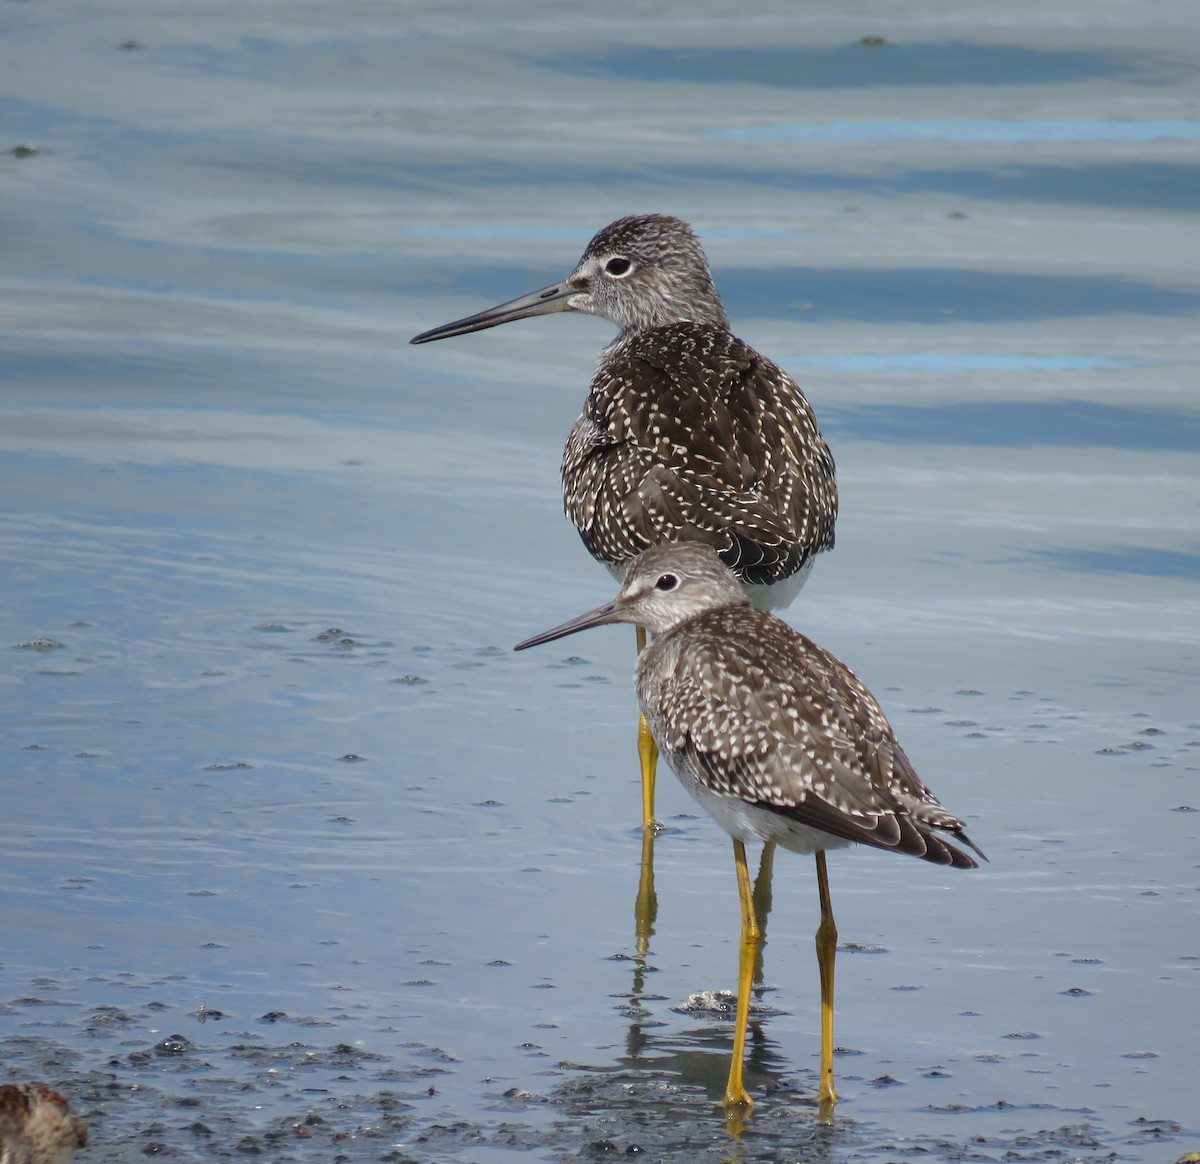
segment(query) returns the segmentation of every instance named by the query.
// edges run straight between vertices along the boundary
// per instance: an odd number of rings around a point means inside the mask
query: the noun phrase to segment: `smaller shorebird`
[[[712,545],[761,609],[776,609],[790,603],[806,580],[815,555],[833,547],[837,500],[834,462],[803,391],[784,370],[734,335],[703,250],[690,225],[670,215],[646,214],[619,218],[594,235],[572,272],[562,281],[413,337],[414,345],[464,334],[533,316],[566,311],[597,315],[616,325],[621,332],[603,351],[581,414],[569,436],[562,460],[563,506],[590,553],[620,580],[629,561],[645,549],[668,542],[699,541]],[[644,723],[639,734],[645,826],[653,822],[654,746]],[[638,647],[644,647],[644,629],[638,626]]]
[[[630,565],[617,599],[516,646],[517,651],[600,625],[622,621],[647,627],[655,637],[637,659],[635,678],[639,704],[659,747],[684,786],[732,838],[741,909],[741,946],[735,1034],[725,1102],[733,1126],[754,1105],[743,1084],[743,1063],[752,973],[759,938],[743,844],[753,839],[816,856],[821,921],[815,937],[821,988],[821,1066],[818,1106],[827,1119],[837,1101],[833,1076],[833,987],[837,935],[829,893],[824,851],[857,842],[959,868],[977,868],[975,859],[937,834],[944,831],[983,856],[963,831],[963,822],[946,811],[917,775],[872,693],[843,663],[773,615],[753,608],[735,579],[708,545],[680,543],[646,551]]]
[[[77,1148],[86,1146],[88,1139],[86,1127],[61,1095],[41,1083],[0,1084],[0,1164],[67,1164]]]

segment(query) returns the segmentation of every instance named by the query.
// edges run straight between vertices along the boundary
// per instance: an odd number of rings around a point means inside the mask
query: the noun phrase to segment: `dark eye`
[[[632,263],[628,258],[618,256],[609,259],[605,265],[605,272],[614,277],[622,277],[627,274],[632,268]]]
[[[673,590],[677,587],[679,580],[674,574],[667,573],[660,576],[655,584],[656,588],[662,591],[669,591]]]

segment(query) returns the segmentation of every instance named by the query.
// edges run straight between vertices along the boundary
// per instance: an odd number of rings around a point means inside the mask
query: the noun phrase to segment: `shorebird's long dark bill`
[[[551,285],[467,317],[428,330],[412,338],[409,343],[419,344],[485,329],[515,320],[538,315],[572,310],[571,300],[581,293],[580,289],[564,282]]]
[[[594,627],[624,620],[616,602],[612,601],[545,632],[527,639],[516,645],[513,649],[519,651],[567,636]]]

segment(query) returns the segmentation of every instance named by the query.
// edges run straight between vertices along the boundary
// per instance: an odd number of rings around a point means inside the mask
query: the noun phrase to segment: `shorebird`
[[[803,391],[780,367],[734,336],[704,253],[691,227],[676,217],[650,214],[620,218],[597,232],[565,280],[413,337],[414,344],[465,334],[531,316],[562,311],[601,315],[621,330],[604,349],[581,414],[568,436],[562,462],[564,508],[590,553],[620,579],[630,561],[646,548],[683,539],[710,543],[762,610],[790,604],[808,576],[815,554],[833,547],[837,502],[834,462]],[[644,719],[639,730],[644,826],[653,824],[655,748]],[[645,646],[645,629],[638,626],[638,650]]]
[[[737,581],[708,545],[683,543],[647,550],[630,565],[617,599],[516,646],[521,650],[596,626],[625,621],[648,628],[654,637],[636,661],[637,699],[655,740],[683,785],[732,838],[741,910],[741,947],[735,1033],[725,1104],[734,1122],[754,1105],[743,1083],[743,1062],[752,972],[759,939],[744,845],[752,839],[815,855],[821,919],[815,938],[821,990],[821,1061],[818,1107],[828,1119],[837,1100],[833,1075],[833,989],[837,933],[830,900],[825,851],[857,842],[958,868],[977,868],[975,858],[937,834],[945,832],[984,857],[964,832],[964,823],[947,811],[920,780],[873,695],[846,665],[772,614],[753,608]]]
[[[65,1099],[51,1088],[39,1083],[0,1084],[0,1164],[67,1164],[76,1149],[87,1145],[88,1137],[85,1125],[74,1113]]]

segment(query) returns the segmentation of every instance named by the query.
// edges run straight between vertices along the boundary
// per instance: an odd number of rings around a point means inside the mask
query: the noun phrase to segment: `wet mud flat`
[[[489,1163],[517,1152],[541,1160],[1176,1160],[1199,1149],[1185,1017],[1200,956],[1188,924],[1198,726],[1185,699],[1152,702],[1153,715],[1000,686],[993,697],[938,675],[935,687],[888,691],[909,735],[934,752],[933,769],[980,765],[1004,776],[987,832],[996,872],[949,890],[969,901],[931,922],[930,886],[888,894],[868,853],[839,862],[840,1091],[836,1121],[816,1120],[809,1017],[815,990],[805,909],[812,875],[803,862],[780,861],[765,970],[777,987],[752,1024],[748,1077],[759,1106],[736,1143],[725,1132],[719,1103],[733,1026],[720,1008],[688,1007],[697,987],[728,984],[733,959],[720,912],[732,899],[726,846],[712,842],[709,821],[675,812],[657,841],[658,929],[647,962],[631,951],[638,834],[613,823],[627,816],[634,773],[625,752],[570,771],[570,782],[525,778],[528,741],[543,727],[543,706],[564,706],[572,721],[627,743],[625,702],[603,707],[628,643],[613,641],[617,661],[552,656],[522,680],[533,694],[518,707],[505,692],[524,662],[511,652],[474,643],[396,645],[353,622],[231,616],[230,658],[247,625],[275,628],[253,639],[257,665],[302,711],[323,692],[372,712],[333,734],[328,719],[267,716],[273,737],[308,756],[304,768],[267,749],[221,753],[203,734],[182,748],[167,727],[195,713],[202,694],[183,683],[147,739],[164,751],[159,768],[136,724],[105,736],[116,756],[128,755],[104,782],[88,781],[78,749],[88,745],[90,726],[20,736],[47,742],[17,752],[47,823],[11,829],[8,863],[22,878],[4,903],[11,941],[0,966],[0,1082],[40,1079],[63,1091],[92,1133],[84,1161],[259,1158]],[[1125,816],[1123,842],[1098,842],[1045,800],[1041,772],[1053,766],[1062,787],[1085,788],[1084,778],[1100,770],[1105,797],[1092,808],[1115,820],[1134,789],[1144,810]],[[472,760],[480,740],[438,735],[438,761],[398,768],[390,760],[400,724],[438,708],[486,727],[488,766]],[[236,731],[262,711],[246,684],[204,689],[214,701],[205,720]],[[1023,778],[1004,763],[1016,748],[1046,749]],[[67,651],[20,651],[32,684],[44,659]],[[62,638],[94,632],[100,657],[116,644],[89,628],[60,628]],[[1137,823],[1145,846],[1127,853],[1127,838]],[[1028,818],[1043,815],[1051,824],[1031,833]]]
[[[234,1025],[219,1009],[189,1012],[155,999],[137,1008],[71,1006],[69,1019],[44,979],[31,983],[31,994],[0,1003],[2,1080],[47,1079],[67,1096],[89,1126],[92,1140],[82,1159],[99,1164],[146,1158],[173,1160],[376,1161],[417,1164],[445,1161],[485,1164],[522,1154],[546,1161],[601,1161],[628,1157],[673,1162],[812,1160],[1078,1161],[1183,1160],[1200,1142],[1200,1128],[1182,1112],[1115,1122],[1098,1111],[1045,1104],[1016,1106],[1001,1098],[982,1106],[923,1104],[917,1095],[908,1117],[923,1120],[927,1133],[898,1137],[879,1125],[843,1114],[825,1125],[808,1101],[811,1081],[779,1078],[767,1090],[739,1138],[727,1134],[715,1095],[649,1059],[633,1066],[560,1063],[539,1072],[537,1091],[483,1080],[477,1103],[468,1111],[446,1101],[443,1085],[465,1065],[440,1047],[400,1041],[397,1057],[338,1040],[337,1021],[268,1011],[248,1025]],[[865,1083],[879,1089],[902,1085],[886,1074]]]
[[[1198,967],[1195,462],[1196,218],[1196,8],[944,4],[926,13],[769,4],[749,23],[709,0],[637,9],[418,3],[402,28],[386,5],[78,5],[9,5],[0,82],[12,125],[0,159],[10,198],[0,451],[4,777],[0,853],[0,1081],[41,1079],[66,1093],[92,1132],[80,1160],[551,1161],[1179,1161],[1200,1149],[1194,1040]],[[811,873],[781,861],[766,969],[780,988],[753,1023],[749,1067],[758,1106],[740,1140],[727,1135],[719,1106],[732,1026],[724,1015],[680,1009],[689,992],[730,981],[733,895],[726,843],[707,822],[664,808],[653,995],[638,987],[628,911],[637,883],[629,635],[535,663],[508,646],[610,593],[559,512],[558,454],[606,332],[583,320],[550,322],[433,354],[406,336],[557,276],[595,229],[621,212],[677,212],[699,228],[739,333],[802,378],[837,458],[845,519],[792,617],[879,693],[925,778],[964,811],[993,865],[958,885],[856,856],[839,865],[839,1114],[821,1125],[812,1105]]]

